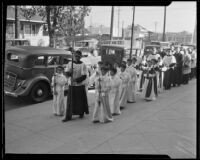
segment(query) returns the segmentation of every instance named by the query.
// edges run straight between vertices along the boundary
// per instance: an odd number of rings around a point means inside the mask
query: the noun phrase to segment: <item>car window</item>
[[[56,65],[54,64],[59,65],[60,64],[59,60],[60,62],[60,56],[48,56],[47,63],[47,65]]]
[[[115,50],[111,49],[107,49],[106,52],[107,55],[114,55],[115,54]]]
[[[14,53],[9,53],[7,54],[7,58],[9,61],[18,62],[19,62],[20,58],[20,56]]]
[[[35,61],[35,65],[44,65],[45,63],[45,57],[43,56],[38,56]]]

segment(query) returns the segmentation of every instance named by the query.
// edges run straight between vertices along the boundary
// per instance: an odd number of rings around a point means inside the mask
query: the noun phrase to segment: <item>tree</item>
[[[42,19],[46,18],[47,27],[49,36],[49,46],[52,47],[54,46],[54,37],[58,34],[62,35],[66,37],[72,37],[81,32],[83,28],[84,24],[84,17],[88,15],[91,9],[89,7],[85,6],[33,6],[30,8],[22,8],[22,11],[24,15],[27,19],[29,19],[36,14],[37,14],[42,17]]]
[[[74,41],[73,39],[76,34],[83,34],[84,30],[84,18],[89,15],[89,13],[91,10],[91,8],[87,6],[68,6],[63,8],[62,13],[58,18],[58,29],[61,34],[66,37],[66,42],[69,38],[72,42]]]

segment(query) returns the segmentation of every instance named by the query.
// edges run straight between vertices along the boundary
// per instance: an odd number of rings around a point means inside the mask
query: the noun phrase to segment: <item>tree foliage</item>
[[[89,15],[89,13],[91,10],[91,8],[87,6],[33,6],[28,8],[26,7],[21,7],[21,10],[23,14],[23,16],[29,19],[37,14],[44,20],[45,20],[47,24],[47,28],[50,39],[50,46],[53,47],[53,39],[57,34],[67,37],[72,37],[76,35],[77,34],[81,33],[84,28],[84,18]]]

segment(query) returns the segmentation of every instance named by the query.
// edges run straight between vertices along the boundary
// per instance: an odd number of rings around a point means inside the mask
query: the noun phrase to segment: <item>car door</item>
[[[34,77],[38,75],[42,75],[46,74],[46,68],[45,63],[46,59],[44,58],[47,58],[43,55],[39,55],[35,57],[34,62],[34,68],[33,66],[31,73],[32,71],[32,76]]]

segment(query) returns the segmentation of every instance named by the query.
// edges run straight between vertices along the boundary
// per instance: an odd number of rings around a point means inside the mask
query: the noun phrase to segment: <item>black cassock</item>
[[[166,71],[165,70],[164,76],[163,85],[166,90],[171,89],[171,85],[173,84],[174,86],[175,82],[175,72],[174,68],[176,64],[177,63],[171,63]]]
[[[74,115],[79,115],[81,116],[85,114],[83,113],[89,114],[88,104],[86,90],[85,85],[81,83],[88,77],[85,75],[80,75],[76,78],[74,78],[74,82],[76,82],[76,85],[70,85],[68,90],[68,94],[67,103],[65,119],[67,120],[71,120],[73,114]],[[77,62],[79,63],[74,62],[74,75],[76,71],[78,73],[79,73],[81,69],[80,66],[82,62]],[[69,72],[67,74],[71,75],[69,73]]]
[[[174,86],[175,78],[175,72],[173,68],[175,64],[173,64],[175,63],[171,64],[167,70],[166,72],[165,70],[164,77],[163,85],[166,90],[171,89],[171,87],[172,83]]]
[[[182,76],[183,78],[182,72],[183,58],[182,54],[180,53],[175,53],[174,56],[176,59],[177,65],[176,63],[175,72],[175,84],[180,85],[182,82]]]

